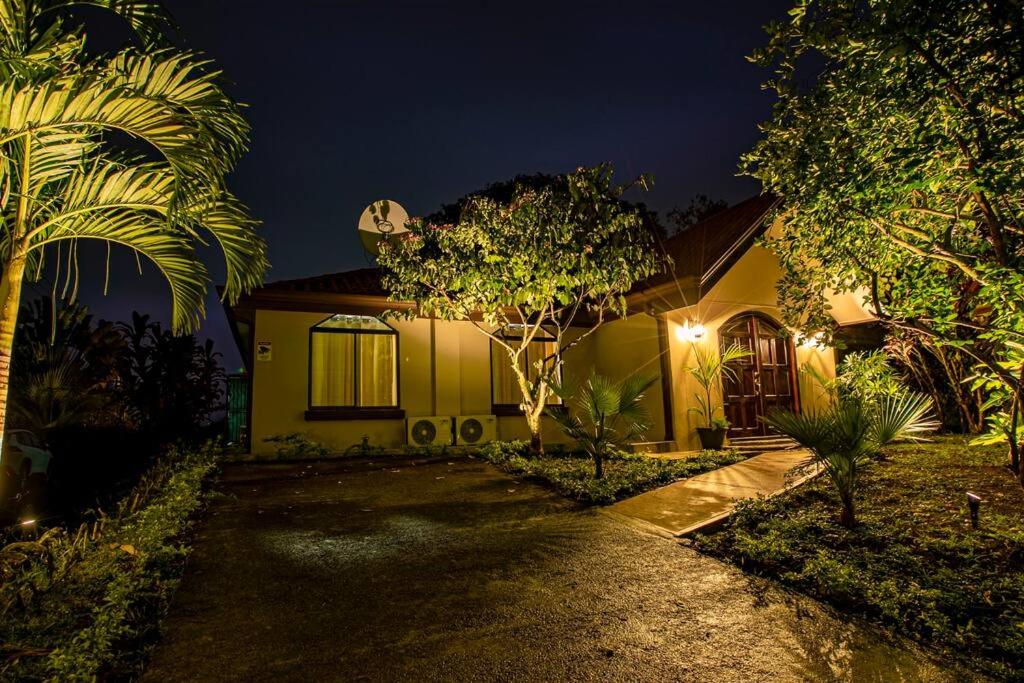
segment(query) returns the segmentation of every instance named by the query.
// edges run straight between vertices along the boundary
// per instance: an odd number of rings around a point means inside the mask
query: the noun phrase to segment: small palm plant
[[[840,524],[850,529],[856,525],[855,497],[863,469],[883,445],[901,440],[921,440],[924,433],[935,429],[939,424],[932,418],[931,401],[925,396],[911,392],[904,392],[897,395],[884,397],[876,402],[869,403],[857,398],[838,399],[824,412],[799,414],[788,410],[774,410],[762,419],[768,426],[792,438],[812,453],[812,461],[820,465],[836,490],[841,503]]]
[[[654,384],[656,377],[631,376],[618,383],[593,372],[574,398],[562,385],[552,386],[552,391],[561,398],[565,404],[572,404],[576,411],[552,409],[547,412],[559,425],[564,433],[575,441],[592,457],[595,467],[595,479],[603,479],[603,460],[616,448],[622,448],[649,429],[649,414],[642,404],[644,392]]]

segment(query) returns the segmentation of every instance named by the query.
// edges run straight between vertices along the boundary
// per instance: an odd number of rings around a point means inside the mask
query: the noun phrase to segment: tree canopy
[[[539,445],[539,423],[553,379],[557,379],[562,355],[605,322],[607,314],[626,315],[625,294],[635,283],[654,274],[660,267],[654,232],[643,211],[620,200],[623,193],[635,184],[646,184],[646,178],[627,185],[614,185],[610,165],[600,165],[535,183],[514,180],[504,193],[483,192],[461,201],[455,222],[440,225],[427,220],[411,220],[407,237],[383,243],[378,261],[384,272],[383,281],[394,301],[414,301],[420,314],[444,319],[469,321],[505,351],[523,395],[523,412]],[[541,335],[555,338],[558,348],[549,358],[539,359],[533,373],[520,362],[527,346]],[[578,333],[570,333],[571,328],[581,326]]]
[[[197,252],[198,246],[213,241],[223,252],[227,273],[224,297],[232,302],[245,290],[261,283],[266,264],[266,247],[247,208],[226,189],[226,177],[248,146],[249,127],[239,106],[221,86],[220,74],[204,57],[167,46],[165,36],[171,21],[157,0],[0,0],[0,266],[4,272],[0,293],[0,431],[4,424],[11,353],[24,278],[41,278],[50,253],[69,283],[78,281],[78,244],[85,239],[128,249],[155,265],[170,287],[173,331],[180,333],[196,329],[202,317],[210,277]],[[94,5],[125,19],[141,45],[110,53],[90,53],[86,48],[88,33],[67,11],[77,5]]]
[[[782,260],[781,305],[792,327],[809,331],[832,329],[826,297],[833,292],[866,292],[870,305],[887,323],[968,352],[982,370],[1012,387],[1020,402],[1020,368],[1006,362],[1011,349],[1024,342],[1024,63],[1024,11],[1013,0],[983,0],[972,4],[951,0],[797,0],[787,20],[768,25],[769,42],[751,60],[775,71],[767,86],[778,95],[772,119],[762,126],[764,136],[744,158],[742,169],[784,198],[784,235],[768,243]]]

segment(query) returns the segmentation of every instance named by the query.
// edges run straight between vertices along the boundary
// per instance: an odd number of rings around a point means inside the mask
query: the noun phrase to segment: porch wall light
[[[707,331],[704,325],[688,318],[682,325],[676,328],[676,333],[677,337],[680,341],[693,343],[699,341],[705,337]]]

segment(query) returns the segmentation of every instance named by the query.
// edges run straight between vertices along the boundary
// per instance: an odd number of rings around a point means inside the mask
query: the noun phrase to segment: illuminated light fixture
[[[706,330],[705,326],[695,321],[688,318],[682,325],[676,328],[676,332],[677,338],[681,341],[693,343],[702,340],[706,334]]]
[[[37,520],[33,519],[30,519],[22,521],[19,524],[22,526],[30,526],[36,524]]]

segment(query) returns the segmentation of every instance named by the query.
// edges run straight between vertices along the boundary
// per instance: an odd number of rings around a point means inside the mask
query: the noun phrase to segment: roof
[[[695,286],[698,294],[703,294],[764,231],[766,218],[779,201],[777,197],[766,194],[750,198],[723,210],[666,240],[662,246],[674,263],[673,271],[662,273],[636,285],[631,293],[639,295],[672,283],[676,287],[684,283],[690,288]],[[335,273],[268,283],[241,297],[237,308],[283,308],[287,310],[335,310],[349,302],[357,302],[360,307],[372,306],[372,300],[385,300],[388,294],[381,284],[381,274],[379,268],[362,268]],[[396,308],[395,304],[389,302],[384,308]]]
[[[363,268],[354,270],[303,278],[278,281],[264,284],[258,291],[265,292],[311,292],[386,297],[387,293],[381,285],[380,269],[376,268]]]
[[[663,245],[666,254],[672,258],[674,266],[673,270],[653,277],[641,285],[645,289],[665,283],[695,277],[703,293],[739,256],[743,254],[766,229],[765,219],[780,201],[775,195],[764,194],[750,198],[717,213],[666,240]]]

